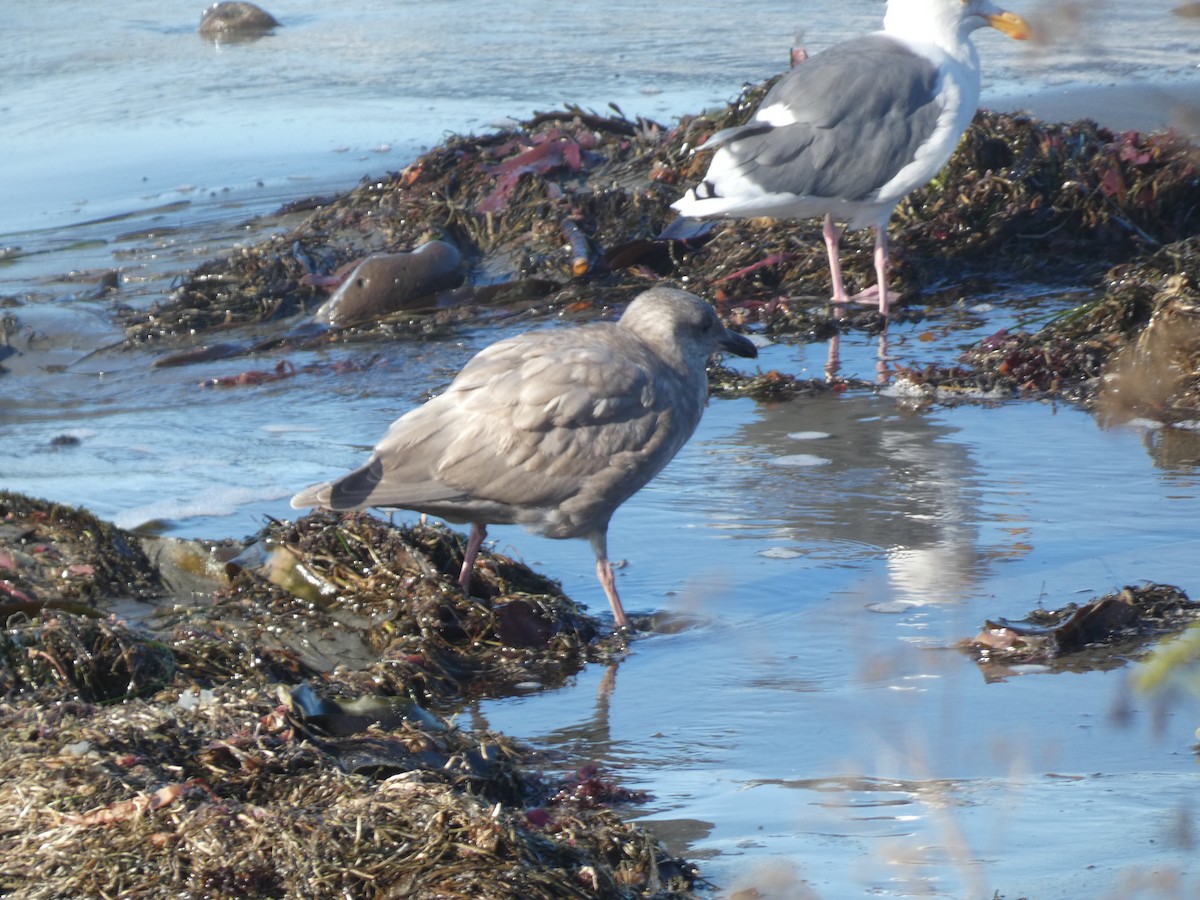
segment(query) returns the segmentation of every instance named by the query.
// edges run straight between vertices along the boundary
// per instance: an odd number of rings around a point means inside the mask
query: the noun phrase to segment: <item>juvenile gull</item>
[[[472,526],[458,582],[467,591],[475,557],[485,538],[487,524],[520,524],[551,538],[587,537],[595,552],[598,576],[619,628],[628,627],[607,553],[607,528],[613,512],[665,466],[695,431],[708,397],[706,362],[718,349],[753,358],[757,350],[747,338],[726,329],[709,303],[681,290],[658,287],[636,296],[618,321],[528,333],[494,343],[472,358],[444,392],[393,423],[364,466],[334,481],[310,487],[291,499],[293,508],[319,506],[341,510],[377,507],[409,509]]]
[[[1029,36],[1027,21],[984,0],[889,0],[881,31],[833,46],[792,68],[771,88],[748,123],[716,133],[699,149],[717,148],[704,180],[672,205],[684,216],[711,216],[824,218],[823,235],[828,253],[835,307],[852,300],[878,300],[878,310],[887,315],[887,222],[900,199],[935,176],[949,159],[976,110],[980,92],[980,65],[970,32],[987,25],[1019,40]],[[851,298],[846,295],[840,266],[838,221],[852,228],[871,226],[877,230],[873,260],[878,284]]]

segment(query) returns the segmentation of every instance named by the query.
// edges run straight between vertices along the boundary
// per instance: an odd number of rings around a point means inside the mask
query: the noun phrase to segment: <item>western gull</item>
[[[824,217],[823,234],[828,254],[835,308],[848,301],[877,301],[880,312],[887,315],[890,300],[887,289],[887,223],[898,201],[936,175],[949,159],[978,107],[981,65],[970,33],[988,25],[1019,41],[1029,36],[1027,21],[984,0],[889,0],[882,30],[832,47],[791,68],[771,89],[747,124],[714,133],[699,150],[716,149],[705,178],[672,206],[690,217]],[[876,230],[874,258],[877,285],[849,298],[845,292],[839,257],[840,221],[852,229],[872,225]]]
[[[628,627],[607,553],[607,530],[613,511],[654,477],[675,455],[696,429],[708,399],[707,359],[718,350],[755,358],[757,349],[745,336],[726,330],[710,303],[681,290],[658,286],[635,297],[618,321],[531,332],[493,343],[472,358],[444,392],[395,421],[363,466],[331,482],[312,486],[291,499],[293,508],[317,506],[340,510],[376,507],[409,509],[471,526],[458,583],[467,592],[474,561],[490,524],[520,524],[551,538],[587,537],[595,552],[597,573],[619,628]]]

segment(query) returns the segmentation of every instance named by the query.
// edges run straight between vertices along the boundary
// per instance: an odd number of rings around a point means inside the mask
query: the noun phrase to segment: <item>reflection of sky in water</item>
[[[1082,584],[1051,585],[1056,590],[1107,590],[1154,576],[1151,566],[1132,563],[1147,554],[1186,581],[1194,556],[1154,548],[1172,546],[1192,535],[1191,506],[1200,491],[1195,472],[1165,474],[1147,463],[1142,434],[1133,430],[1098,431],[1090,416],[1065,407],[1053,412],[1035,404],[986,409],[973,406],[917,412],[900,409],[887,397],[815,397],[777,405],[745,422],[734,439],[737,463],[723,467],[725,490],[742,497],[744,514],[716,526],[760,545],[755,552],[785,568],[811,556],[824,565],[865,565],[885,558],[890,588],[880,604],[960,600],[973,596],[985,571],[1003,575],[1008,564],[1027,558],[1053,566],[1101,560],[1100,576]],[[796,445],[820,449],[826,465],[800,467],[771,465],[792,455]],[[830,435],[817,441],[796,441],[792,434],[811,429]],[[1042,591],[1037,587],[1017,602],[1032,606]],[[1128,559],[1132,570],[1102,561]]]
[[[629,783],[655,792],[648,813],[657,833],[682,848],[717,854],[704,865],[722,885],[763,881],[768,860],[785,860],[824,897],[847,896],[848,885],[869,886],[900,896],[920,895],[934,883],[945,896],[1055,895],[1064,852],[1080,861],[1082,884],[1101,892],[1160,852],[1154,866],[1176,867],[1191,854],[1179,841],[1194,795],[1194,763],[1187,752],[1195,722],[1184,710],[1169,719],[1164,739],[1149,739],[1144,718],[1122,728],[1110,717],[1125,676],[1121,671],[985,682],[972,661],[945,647],[976,632],[983,620],[1086,599],[1147,578],[1196,584],[1194,513],[1200,485],[1165,476],[1152,465],[1135,430],[1099,431],[1084,412],[1034,403],[910,411],[885,398],[850,395],[763,405],[714,401],[697,438],[655,484],[617,514],[613,541],[630,560],[622,588],[630,598],[668,591],[653,607],[702,617],[690,630],[643,638],[613,672],[588,671],[568,690],[482,705],[483,722],[542,744],[613,763]],[[828,460],[822,466],[780,467],[770,463],[799,444]]]
[[[819,565],[868,566],[874,561],[887,560],[889,591],[873,601],[882,607],[958,599],[968,588],[977,563],[975,467],[968,449],[954,439],[955,429],[925,414],[903,411],[890,398],[824,396],[774,405],[742,426],[736,438],[741,455],[737,466],[723,469],[731,476],[731,489],[750,499],[745,506],[754,513],[740,524],[738,536],[764,543],[757,553],[768,558],[785,559],[811,556]],[[818,439],[800,440],[808,431],[826,435]],[[793,465],[806,456],[823,464]]]

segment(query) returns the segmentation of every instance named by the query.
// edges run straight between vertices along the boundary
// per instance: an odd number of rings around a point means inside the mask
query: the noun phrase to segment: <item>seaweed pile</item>
[[[468,264],[466,284],[435,310],[398,312],[329,332],[286,334],[276,339],[299,343],[423,336],[496,307],[538,315],[565,309],[582,315],[622,303],[653,281],[666,278],[712,298],[727,316],[779,339],[822,340],[849,326],[880,330],[876,315],[864,312],[838,323],[830,318],[819,223],[756,219],[683,224],[668,206],[703,170],[706,154],[692,152],[710,133],[745,120],[769,83],[711,114],[684,118],[674,127],[571,108],[535,116],[520,126],[477,137],[453,137],[403,170],[362,184],[344,196],[298,205],[291,230],[202,265],[165,302],[146,312],[125,311],[128,341],[141,344],[248,324],[292,321],[323,299],[313,281],[370,252],[402,252],[434,236],[457,246]],[[936,388],[972,386],[1024,395],[1095,401],[1107,361],[1148,325],[1171,278],[1173,295],[1195,295],[1200,213],[1196,148],[1175,134],[1114,133],[1089,121],[1050,125],[1026,116],[980,111],[943,174],[902,202],[893,218],[894,271],[904,293],[967,283],[980,275],[1002,283],[1028,272],[1097,284],[1097,297],[1033,333],[996,334],[952,364],[902,374],[911,382]],[[869,233],[856,231],[845,237],[845,273],[851,288],[872,278]],[[1195,394],[1187,387],[1151,402],[1166,408],[1194,410]]]
[[[6,493],[3,497],[0,569],[10,593],[38,583],[37,593],[9,610],[0,647],[0,893],[34,897],[81,896],[392,896],[514,898],[689,896],[696,872],[611,808],[640,799],[590,767],[556,778],[537,773],[552,761],[487,730],[459,728],[451,719],[471,698],[558,683],[589,661],[611,659],[625,650],[621,638],[607,637],[550,582],[502,555],[482,553],[477,580],[484,600],[468,598],[454,585],[462,538],[438,527],[394,528],[365,514],[311,516],[294,523],[271,523],[246,547],[183,545],[169,555],[178,564],[155,566],[169,554],[140,552],[139,539],[64,507]],[[103,576],[123,564],[142,613],[138,622],[105,613],[113,594],[131,596]],[[77,575],[57,583],[38,580],[48,553],[59,567],[93,566],[91,589],[81,590]],[[65,537],[74,528],[106,538],[84,546]]]
[[[939,389],[964,387],[1028,397],[1063,397],[1097,410],[1105,420],[1117,422],[1141,416],[1167,422],[1194,420],[1200,412],[1200,346],[1196,329],[1196,312],[1200,299],[1200,237],[1178,241],[1107,270],[1103,294],[1057,316],[1036,333],[998,331],[962,354],[960,366],[934,367],[918,372],[904,372],[911,384]]]
[[[0,491],[0,617],[21,613],[33,614],[48,606],[77,611],[89,610],[88,602],[97,597],[147,597],[161,593],[162,588],[142,548],[127,535],[85,510],[30,499],[7,491]]]
[[[1083,604],[1069,603],[1060,608],[1033,610],[1021,621],[999,620],[986,622],[978,635],[962,643],[962,649],[976,657],[988,677],[1002,677],[1013,666],[1043,665],[1050,671],[1083,671],[1124,666],[1129,658],[1145,655],[1158,637],[1181,631],[1200,618],[1200,604],[1193,601],[1178,586],[1147,584],[1140,586],[1128,586],[1115,593],[1096,598]]]

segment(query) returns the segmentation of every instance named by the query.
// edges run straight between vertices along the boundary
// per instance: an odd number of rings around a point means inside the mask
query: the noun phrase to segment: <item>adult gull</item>
[[[375,507],[408,509],[472,525],[458,582],[465,592],[488,524],[519,524],[552,538],[587,537],[595,552],[597,573],[619,628],[628,627],[607,552],[607,528],[615,509],[653,478],[675,455],[696,429],[708,398],[707,361],[718,350],[755,358],[757,349],[745,336],[727,330],[710,304],[682,290],[657,286],[635,297],[618,321],[531,332],[494,343],[472,358],[444,392],[394,422],[363,466],[336,480],[308,488],[291,499],[293,508],[318,506],[341,510]]]
[[[851,301],[877,302],[880,312],[887,315],[891,299],[887,287],[887,223],[898,201],[936,175],[949,159],[978,107],[981,65],[970,33],[987,25],[1019,40],[1029,36],[1027,21],[984,0],[889,0],[881,31],[833,46],[792,68],[771,88],[747,124],[715,133],[699,150],[716,149],[704,179],[672,205],[682,214],[695,217],[824,217],[823,234],[828,254],[835,308]],[[878,284],[852,297],[846,295],[841,271],[837,222],[875,228],[874,267]]]

